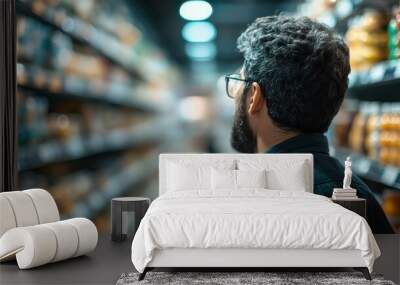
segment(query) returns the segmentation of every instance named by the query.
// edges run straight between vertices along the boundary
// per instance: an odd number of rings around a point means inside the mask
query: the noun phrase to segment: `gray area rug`
[[[138,282],[138,273],[130,273],[122,274],[116,285],[129,285],[138,284],[142,285],[149,284],[155,284],[159,285],[168,284],[176,285],[193,284],[211,284],[215,285],[248,284],[269,284],[273,285],[280,284],[284,285],[311,284],[343,285],[350,284],[363,284],[396,285],[392,281],[384,280],[382,276],[378,275],[372,275],[373,281],[366,280],[361,273],[357,272],[148,272],[144,280]]]

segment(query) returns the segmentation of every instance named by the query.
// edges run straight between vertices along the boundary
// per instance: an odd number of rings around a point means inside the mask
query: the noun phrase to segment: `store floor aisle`
[[[109,235],[99,235],[99,241],[96,250],[89,255],[80,257],[27,270],[19,270],[15,261],[6,263],[0,265],[0,284],[5,285],[14,284],[12,285],[33,284],[115,284],[122,273],[127,272],[132,272],[134,268],[130,260],[130,250],[131,242],[127,241],[119,243],[112,242]]]

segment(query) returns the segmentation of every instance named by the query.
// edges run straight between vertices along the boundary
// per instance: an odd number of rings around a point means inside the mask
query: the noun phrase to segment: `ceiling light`
[[[216,45],[213,43],[187,43],[185,46],[185,51],[187,56],[194,60],[198,60],[202,61],[211,60],[215,58],[217,52]]]
[[[204,1],[185,1],[181,6],[179,12],[182,18],[186,19],[187,20],[204,20],[210,17],[213,11],[212,7],[208,2]]]
[[[189,42],[208,42],[212,40],[216,37],[217,32],[215,27],[214,26],[214,25],[209,22],[201,21],[203,22],[190,22],[186,23],[182,30],[182,35],[185,40]]]

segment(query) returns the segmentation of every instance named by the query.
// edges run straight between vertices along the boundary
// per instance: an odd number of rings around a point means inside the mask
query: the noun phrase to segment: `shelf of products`
[[[109,156],[106,163],[100,158],[93,164],[90,167],[77,169],[66,166],[59,167],[52,170],[53,174],[59,176],[55,179],[45,171],[20,174],[24,177],[22,188],[30,187],[28,183],[35,184],[40,183],[40,187],[47,189],[54,198],[58,206],[60,213],[63,218],[80,217],[85,217],[95,219],[104,211],[109,211],[108,207],[112,198],[125,195],[129,193],[133,194],[140,191],[150,179],[156,179],[157,161],[160,148],[153,148],[148,146],[144,146],[135,149],[126,151],[118,155]]]
[[[395,102],[400,102],[400,60],[393,60],[390,61],[379,63],[368,69],[354,72],[351,73],[349,77],[349,88],[347,98],[355,99],[363,101]]]
[[[32,17],[36,20],[48,26],[52,29],[63,33],[76,42],[89,46],[102,56],[114,64],[119,66],[134,76],[140,76],[147,79],[147,75],[142,68],[133,49],[128,46],[122,44],[111,35],[83,20],[73,15],[69,15],[65,9],[59,6],[54,7],[43,1],[28,1],[16,0],[17,12],[27,16]]]
[[[378,11],[388,13],[392,10],[392,7],[399,3],[397,0],[387,0],[383,1],[367,0],[307,0],[298,6],[298,14],[308,16],[333,28],[340,33],[345,33],[351,24],[353,19],[369,11]]]
[[[134,147],[146,143],[163,140],[165,131],[172,126],[171,120],[163,119],[154,119],[149,122],[139,124],[127,129],[111,131],[105,134],[93,134],[85,137],[81,136],[73,137],[63,142],[55,141],[50,141],[26,148],[20,149],[19,160],[19,170],[22,171],[42,167],[48,164],[77,159],[101,153],[121,150]]]
[[[400,166],[400,103],[361,102],[353,110],[347,102],[342,109],[335,120],[334,133],[335,138],[334,142],[336,146],[349,148],[355,153],[359,153],[373,160],[377,161],[382,165]]]
[[[49,190],[56,200],[63,217],[85,216],[91,218],[98,227],[99,231],[106,230],[109,225],[108,205],[112,197],[122,195],[147,195],[144,191],[154,182],[158,155],[161,150],[167,151],[181,146],[183,128],[179,127],[175,108],[177,99],[175,90],[181,79],[177,69],[149,37],[144,25],[137,26],[142,20],[130,2],[123,0],[108,1],[102,0],[69,1],[61,0],[17,0],[17,84],[19,155],[19,184],[22,189],[39,187]]]
[[[379,63],[366,70],[362,70],[357,72],[352,72],[349,77],[349,88],[350,90],[358,88],[371,88],[371,85],[390,84],[400,84],[400,60],[394,60],[390,61]],[[400,95],[396,97],[399,97],[396,99],[400,99]]]
[[[160,104],[160,97],[154,92],[152,93],[134,85],[117,82],[116,83],[98,80],[89,80],[76,76],[51,72],[42,68],[34,66],[28,66],[21,64],[17,64],[17,78],[18,88],[30,91],[34,94],[55,98],[57,96],[61,100],[66,99],[70,99],[109,104],[152,112],[160,112],[165,104]]]
[[[359,0],[339,0],[335,1],[325,0],[309,0],[299,6],[299,14],[311,17],[332,27],[343,36],[349,46],[350,54],[350,62],[352,71],[349,77],[349,85],[348,98],[354,98],[359,100],[368,101],[395,102],[400,100],[400,52],[400,15],[399,2],[395,0],[381,1]]]
[[[388,59],[388,35],[387,28],[390,18],[386,11],[376,10],[366,10],[351,21],[348,30],[346,31],[345,38],[350,50],[350,62],[352,70],[355,71],[365,70],[378,63]]]
[[[398,31],[400,26],[400,11],[397,5],[399,5],[397,0],[378,1],[364,0],[310,0],[304,2],[299,8],[298,13],[302,15],[308,16],[333,28],[344,36],[349,46],[351,55],[350,60],[353,72],[368,68],[379,62],[389,59],[398,59],[400,56],[398,49],[400,44]]]

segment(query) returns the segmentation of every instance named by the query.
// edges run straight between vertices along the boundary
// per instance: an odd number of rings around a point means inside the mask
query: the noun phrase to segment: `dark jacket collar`
[[[273,146],[265,152],[267,153],[316,153],[329,154],[329,147],[327,139],[324,134],[316,133],[311,134],[301,134],[286,140],[280,143]]]

